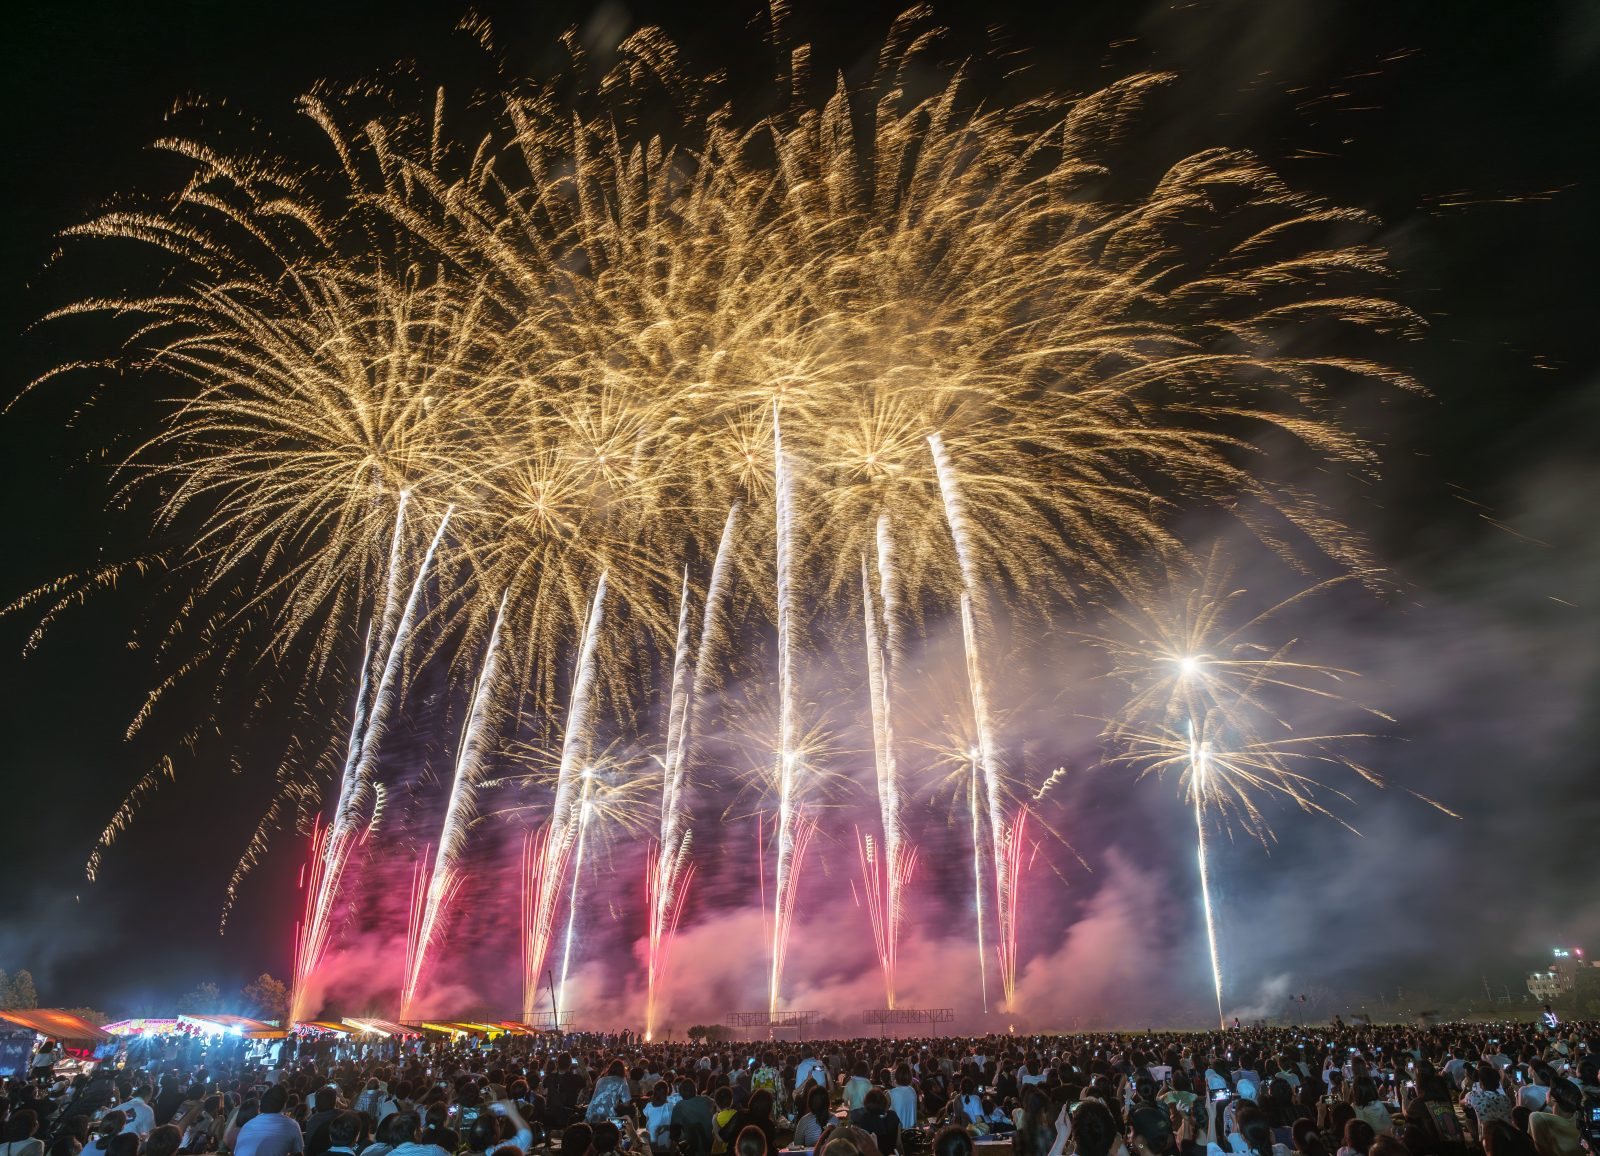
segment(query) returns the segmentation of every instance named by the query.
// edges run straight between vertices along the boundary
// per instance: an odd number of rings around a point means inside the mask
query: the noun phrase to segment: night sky
[[[1322,627],[1399,721],[1379,759],[1386,773],[1462,813],[1450,821],[1398,791],[1360,794],[1359,839],[1333,825],[1285,815],[1272,851],[1239,841],[1222,873],[1238,1006],[1317,986],[1362,999],[1400,986],[1442,999],[1519,980],[1557,944],[1600,945],[1600,901],[1592,855],[1599,818],[1600,524],[1600,383],[1594,334],[1597,209],[1593,116],[1600,90],[1600,10],[1587,3],[1413,5],[1226,0],[1168,3],[934,4],[955,45],[994,43],[1019,51],[1033,82],[1078,90],[1144,67],[1178,71],[1174,95],[1140,122],[1153,155],[1217,145],[1254,147],[1298,187],[1377,213],[1400,275],[1392,290],[1430,322],[1398,355],[1433,397],[1396,400],[1376,416],[1386,481],[1345,508],[1400,585],[1392,598],[1341,600]],[[19,654],[34,621],[25,614],[0,620],[0,791],[8,818],[0,846],[0,969],[31,968],[46,1004],[154,1011],[202,979],[232,990],[262,970],[286,975],[301,841],[287,836],[247,886],[225,938],[215,932],[226,877],[269,792],[259,780],[179,755],[177,780],[154,797],[91,886],[83,860],[123,792],[188,721],[171,716],[135,745],[120,737],[153,677],[147,658],[123,645],[147,598],[135,583],[63,616],[33,656]],[[174,99],[197,92],[276,119],[318,78],[353,79],[414,58],[428,82],[456,83],[459,60],[437,50],[465,6],[447,2],[95,3],[36,6],[12,20],[6,72],[11,112],[5,194],[4,388],[7,397],[58,360],[111,353],[66,346],[35,318],[95,284],[91,259],[46,268],[60,231],[113,195],[171,179],[147,150]],[[1171,791],[1121,785],[1108,773],[1075,778],[1063,806],[1090,867],[1042,896],[1028,918],[1027,953],[1057,960],[1070,1001],[1112,1002],[1142,1023],[1140,992],[1159,983],[1179,991],[1157,1014],[1203,1012],[1206,983],[1188,887],[1182,810]],[[105,390],[91,408],[78,385],[41,390],[0,418],[6,545],[0,549],[0,601],[54,577],[143,549],[141,515],[110,510],[106,442],[149,423],[148,390],[134,383]],[[760,5],[481,4],[516,61],[537,72],[569,24],[600,44],[644,23],[662,23],[696,66],[760,69]],[[861,76],[899,4],[796,3],[792,36],[816,43],[821,65]],[[801,961],[826,950],[812,935]]]

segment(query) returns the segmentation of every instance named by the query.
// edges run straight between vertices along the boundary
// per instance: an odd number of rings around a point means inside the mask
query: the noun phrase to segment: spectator
[[[1558,1078],[1550,1085],[1544,1111],[1533,1112],[1529,1119],[1529,1133],[1538,1156],[1579,1156],[1582,1149],[1576,1118],[1583,1105],[1583,1096],[1576,1084],[1566,1078]]]
[[[304,1140],[300,1127],[284,1113],[289,1106],[289,1090],[284,1084],[275,1084],[262,1093],[258,1113],[240,1128],[232,1156],[289,1156],[304,1152]]]
[[[897,1115],[902,1130],[915,1128],[918,1121],[918,1097],[915,1089],[912,1085],[912,1073],[909,1063],[900,1063],[894,1073],[894,1086],[888,1093],[889,1106]]]

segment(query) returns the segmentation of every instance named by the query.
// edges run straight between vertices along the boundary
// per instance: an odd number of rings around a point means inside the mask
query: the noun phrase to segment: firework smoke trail
[[[927,438],[933,455],[939,486],[961,573],[960,613],[977,748],[993,853],[998,923],[998,952],[1001,963],[1001,984],[1008,1005],[1015,994],[1015,880],[1011,875],[1011,863],[1006,853],[1007,826],[1000,782],[1000,768],[995,745],[980,652],[975,603],[979,583],[974,560],[971,555],[969,525],[956,476],[940,435],[936,432]]]
[[[708,585],[700,636],[692,672],[689,660],[689,588],[686,570],[681,590],[664,766],[660,839],[647,871],[646,895],[649,913],[646,1026],[646,1039],[652,1039],[659,985],[664,983],[667,960],[693,869],[689,858],[693,842],[683,798],[689,740],[695,720],[696,692],[706,679],[717,611],[727,585],[738,505],[729,509]]]
[[[1204,804],[1209,758],[1209,744],[1197,739],[1192,718],[1188,723],[1189,754],[1197,838],[1197,854],[1210,961],[1219,1018],[1219,1028],[1227,1030],[1223,1007],[1223,984],[1209,881],[1208,849],[1204,813]]]
[[[407,495],[402,491],[390,557],[380,648],[387,651],[376,687],[367,706],[358,701],[352,739],[334,819],[327,829],[324,848],[325,862],[321,870],[313,907],[308,916],[304,953],[297,952],[296,993],[301,992],[326,951],[332,927],[332,916],[349,858],[359,838],[360,803],[372,789],[378,749],[386,729],[404,655],[428,573],[451,518],[454,507],[446,509],[418,568],[402,610],[394,615],[393,585],[400,561],[402,521]],[[368,656],[364,655],[361,699],[365,697]],[[291,1020],[307,1010],[296,1003],[291,1006]]]
[[[976,924],[976,939],[980,969],[980,992],[984,1014],[988,1013],[987,963],[985,931],[987,921],[985,897],[986,893],[983,850],[984,844],[984,827],[980,802],[981,769],[978,751],[974,747],[969,755],[970,771],[968,797],[973,864]]]
[[[559,988],[561,1003],[566,1004],[567,985],[574,939],[578,907],[579,889],[588,829],[592,815],[592,805],[590,798],[594,774],[592,768],[585,766],[582,772],[582,787],[578,807],[578,833],[572,860],[572,871]]]
[[[804,826],[794,797],[801,755],[795,748],[797,733],[793,655],[792,521],[793,515],[792,473],[783,448],[777,403],[773,408],[774,481],[776,537],[776,587],[779,683],[778,803],[777,840],[769,995],[769,1014],[779,1011],[782,967],[794,904],[793,880],[797,858],[803,851],[796,827]]]
[[[530,1018],[537,999],[539,975],[547,955],[564,873],[582,822],[581,796],[587,797],[587,784],[580,781],[580,761],[588,745],[592,696],[597,676],[596,657],[607,586],[607,572],[601,571],[580,640],[564,733],[555,796],[537,871],[537,892],[528,924],[524,955],[524,1014]]]
[[[1026,845],[1026,829],[1028,810],[1024,804],[1017,812],[1007,829],[1003,858],[1011,885],[1009,895],[1010,910],[1002,916],[1002,925],[1011,928],[1011,937],[1000,942],[997,947],[1001,957],[1002,973],[1015,976],[1018,962],[1016,950],[1015,930],[1018,925],[1017,915],[1020,899],[1023,852]]]
[[[874,852],[868,836],[863,858],[875,935],[885,983],[886,1007],[893,1009],[895,1001],[895,979],[904,878],[909,874],[901,827],[899,789],[891,711],[892,699],[887,621],[880,627],[880,611],[875,599],[868,560],[862,557],[862,592],[878,796],[884,837],[881,860]],[[880,519],[878,530],[881,588],[886,596],[892,586],[886,566],[892,555],[889,549],[886,519]],[[888,618],[892,604],[885,596],[881,613]]]
[[[290,999],[288,1025],[292,1027],[302,1016],[306,983],[315,969],[315,964],[320,958],[320,946],[311,938],[315,927],[316,902],[321,891],[322,877],[328,865],[325,845],[328,829],[323,826],[319,817],[314,821],[309,840],[309,855],[300,872],[299,886],[305,894],[304,911],[295,928],[294,947],[294,985]]]
[[[442,919],[465,877],[457,865],[468,825],[473,815],[477,780],[488,745],[490,704],[498,673],[499,646],[506,602],[502,596],[492,627],[482,667],[474,689],[466,725],[460,745],[439,841],[413,937],[416,946],[409,952],[406,979],[402,991],[402,1019],[408,1019],[426,960]]]

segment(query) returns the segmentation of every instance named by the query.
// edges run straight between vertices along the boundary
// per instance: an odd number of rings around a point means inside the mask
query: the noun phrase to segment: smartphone
[[[1229,1094],[1226,1090],[1222,1090],[1215,1093],[1213,1097],[1214,1102],[1220,1103],[1225,1101],[1229,1098]]]
[[[1524,1079],[1523,1073],[1519,1070],[1514,1073],[1515,1081],[1520,1084]]]

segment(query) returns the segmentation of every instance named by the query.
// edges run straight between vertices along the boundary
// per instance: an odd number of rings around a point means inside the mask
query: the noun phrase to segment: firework
[[[386,730],[425,580],[452,513],[447,508],[421,561],[403,607],[390,623],[390,609],[384,610],[385,656],[370,701],[366,701],[367,677],[364,672],[352,729],[352,742],[332,822],[327,827],[323,850],[325,858],[308,914],[304,953],[297,952],[295,991],[302,991],[328,945],[333,916],[348,862],[356,844],[377,820],[382,808],[374,805],[363,821],[362,801],[374,798],[373,776],[383,735]],[[401,520],[397,515],[394,553],[398,554]],[[294,1007],[296,1015],[307,1009]],[[399,561],[391,555],[391,566]]]
[[[566,712],[560,764],[538,854],[525,865],[524,1007],[530,1010],[564,893],[571,932],[590,804],[581,774],[604,739],[591,700],[602,677],[623,727],[649,712],[626,692],[670,665],[661,819],[647,890],[653,1009],[691,866],[684,785],[698,702],[720,672],[709,657],[730,570],[752,576],[738,629],[776,634],[775,864],[759,902],[770,920],[769,1008],[778,1009],[798,866],[825,771],[803,733],[817,715],[800,686],[829,642],[855,647],[864,623],[880,840],[862,860],[877,884],[879,954],[891,1003],[906,884],[916,857],[908,801],[918,790],[896,751],[918,739],[905,718],[917,673],[899,663],[906,636],[945,615],[960,618],[972,732],[959,754],[972,833],[981,961],[991,895],[1001,987],[1014,1000],[1023,817],[1001,755],[997,642],[1007,621],[1061,611],[1142,558],[1175,551],[1172,515],[1198,507],[1226,508],[1279,553],[1364,564],[1362,544],[1313,500],[1258,467],[1261,444],[1339,470],[1372,471],[1373,451],[1341,421],[1335,387],[1351,377],[1412,384],[1380,362],[1322,354],[1298,327],[1408,334],[1416,318],[1365,286],[1386,273],[1384,253],[1348,237],[1371,220],[1293,190],[1252,155],[1215,148],[1172,160],[1149,185],[1106,202],[1107,158],[1165,75],[1139,74],[1078,98],[995,104],[968,91],[974,72],[931,57],[937,34],[916,9],[897,19],[866,87],[819,91],[797,46],[760,114],[680,67],[673,44],[653,28],[629,36],[604,77],[573,69],[542,80],[505,77],[505,96],[462,108],[472,133],[452,140],[443,92],[420,111],[378,83],[304,98],[324,155],[294,163],[194,137],[162,142],[192,170],[177,195],[95,217],[70,236],[141,243],[160,257],[153,289],[102,293],[59,312],[128,322],[126,363],[174,388],[176,403],[124,459],[125,503],[155,493],[154,523],[182,544],[147,564],[179,603],[154,654],[162,667],[132,729],[185,677],[283,670],[252,697],[320,707],[349,690],[328,671],[364,645],[351,733],[296,955],[297,993],[328,948],[349,861],[386,790],[378,755],[410,668],[488,652],[502,616],[519,625],[499,664],[501,690],[542,720]],[[1212,745],[1202,792],[1209,815],[1291,782],[1295,759],[1239,742],[1205,712],[1150,713],[1117,737],[1151,761],[1187,758],[1189,721]],[[232,882],[257,858],[276,815],[306,816],[323,789],[314,752],[290,767]],[[23,596],[47,625],[68,604],[131,571],[115,566]],[[698,645],[692,639],[684,558],[707,557],[717,542]],[[102,832],[90,870],[172,764],[137,783]]]
[[[803,754],[799,749],[794,659],[793,500],[793,473],[783,449],[777,404],[772,415],[775,515],[779,722],[777,760],[777,839],[768,1009],[773,1015],[779,1010],[782,969],[794,905],[794,875],[803,851],[807,821],[797,805],[796,793],[804,774]]]
[[[689,627],[689,589],[687,572],[680,593],[679,619],[674,655],[663,771],[660,836],[647,868],[646,900],[649,911],[646,1022],[646,1038],[653,1037],[658,985],[664,982],[667,961],[694,868],[690,858],[692,839],[684,793],[689,744],[695,718],[696,690],[710,681],[709,663],[719,608],[727,586],[738,505],[729,509],[712,568],[696,657],[691,670]]]
[[[983,666],[975,601],[981,594],[970,543],[969,524],[960,487],[939,433],[928,437],[940,481],[944,510],[964,577],[960,599],[960,615],[977,750],[976,762],[982,782],[982,804],[986,813],[992,845],[998,927],[997,947],[1003,993],[1008,1006],[1014,1001],[1015,991],[1017,881],[1012,872],[1015,862],[1007,852],[1009,834],[997,747],[989,712],[987,684]]]
[[[536,1000],[539,976],[546,958],[567,863],[583,832],[589,776],[581,763],[592,740],[591,712],[597,674],[596,656],[603,619],[607,575],[602,573],[594,590],[579,646],[565,725],[554,800],[537,873],[538,889],[530,919],[525,924],[523,1013],[531,1016]],[[574,888],[578,873],[574,869]]]
[[[1218,547],[1198,570],[1173,565],[1158,583],[1131,589],[1123,602],[1107,611],[1117,631],[1088,639],[1109,656],[1112,676],[1130,688],[1131,696],[1106,729],[1116,763],[1134,766],[1143,774],[1176,774],[1195,815],[1202,900],[1219,1018],[1222,1014],[1224,979],[1213,908],[1208,833],[1211,823],[1236,824],[1264,843],[1274,837],[1261,803],[1275,797],[1306,811],[1350,825],[1322,801],[1328,795],[1349,802],[1350,795],[1326,784],[1314,773],[1323,768],[1342,770],[1379,787],[1384,779],[1349,755],[1347,746],[1371,734],[1296,734],[1285,712],[1308,699],[1393,721],[1379,710],[1351,705],[1341,692],[1355,672],[1303,660],[1295,654],[1295,642],[1268,642],[1275,617],[1349,578],[1316,583],[1258,613],[1249,613],[1250,591],[1234,584],[1232,568]]]
[[[401,1000],[402,1018],[408,1020],[430,948],[439,930],[443,918],[464,878],[460,863],[469,824],[474,813],[477,782],[490,740],[494,714],[491,704],[497,681],[501,634],[505,605],[502,599],[491,633],[483,662],[471,699],[469,711],[459,748],[436,853],[408,943],[414,944],[408,955]]]

